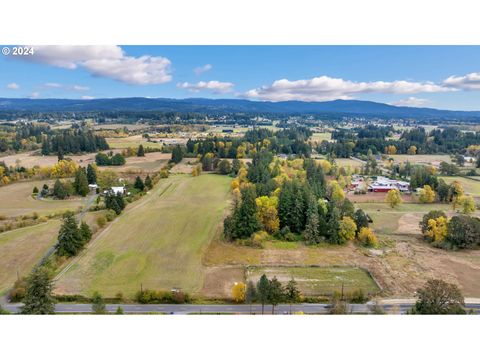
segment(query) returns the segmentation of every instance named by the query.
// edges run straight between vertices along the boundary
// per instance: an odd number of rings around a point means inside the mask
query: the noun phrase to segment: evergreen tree
[[[83,197],[87,195],[89,191],[87,175],[84,168],[80,167],[77,171],[75,175],[74,186],[74,188],[77,194]]]
[[[327,225],[328,242],[334,244],[340,244],[341,240],[339,236],[340,224],[340,213],[337,207],[333,206],[332,206],[330,210],[330,216]]]
[[[241,167],[241,161],[235,158],[232,162],[232,174],[236,176]]]
[[[264,273],[259,280],[257,284],[257,295],[258,301],[260,301],[262,305],[262,314],[264,314],[264,306],[267,302],[269,298],[270,286],[270,282]]]
[[[96,168],[91,164],[90,163],[87,167],[87,179],[89,184],[96,184],[97,182],[97,175]]]
[[[318,209],[318,205],[314,195],[312,194],[309,198],[308,204],[307,217],[307,222],[305,228],[304,235],[303,233],[305,239],[308,244],[315,244],[320,242],[320,227]]]
[[[268,300],[272,306],[272,314],[276,313],[275,312],[275,306],[279,304],[284,299],[284,295],[283,288],[281,284],[277,279],[278,278],[274,277],[272,278],[274,279],[270,280],[268,296]]]
[[[73,213],[74,212],[67,212],[63,218],[63,222],[59,231],[58,240],[56,247],[56,251],[59,256],[65,256],[70,257],[75,255],[82,249],[84,242]]]
[[[53,191],[53,195],[57,198],[62,200],[68,197],[68,193],[63,183],[58,179],[57,179],[54,185]]]
[[[171,161],[177,164],[181,162],[183,158],[183,152],[181,147],[179,146],[181,145],[177,145],[173,148],[172,153]]]
[[[27,287],[25,296],[23,300],[24,304],[21,310],[21,314],[53,314],[55,301],[52,295],[52,283],[48,271],[43,267],[35,267],[27,280]]]
[[[145,155],[145,151],[143,145],[140,144],[137,151],[137,156],[140,157],[144,157]]]
[[[84,243],[88,243],[91,240],[92,236],[92,232],[90,228],[87,223],[82,221],[79,229],[81,236],[82,239]]]
[[[365,212],[361,209],[357,209],[359,210],[356,210],[353,216],[353,220],[355,221],[357,228],[357,234],[360,230],[360,229],[364,227],[367,228],[369,227],[369,222],[368,217]]]
[[[297,303],[300,299],[300,292],[297,288],[297,284],[295,280],[292,278],[287,284],[285,288],[285,299],[289,302],[290,306],[290,315],[292,312],[292,303]]]
[[[141,191],[143,191],[145,189],[145,185],[140,176],[137,176],[135,180],[134,187],[135,188]]]
[[[253,282],[251,281],[250,280],[247,284],[247,286],[245,296],[245,302],[248,304],[250,304],[250,314],[251,312],[251,304],[256,300],[257,296],[257,290]]]
[[[149,175],[147,175],[147,178],[146,176],[144,184],[147,189],[151,189],[153,186],[152,180],[151,179]]]
[[[50,143],[48,139],[49,138],[44,138],[42,142],[41,154],[44,155],[50,155],[51,150]]]
[[[252,186],[248,186],[241,190],[241,201],[237,211],[235,213],[235,233],[236,237],[241,238],[246,238],[251,236],[255,232],[261,229],[261,225],[257,215],[256,196],[255,190]]]
[[[122,211],[124,210],[126,206],[123,195],[121,193],[117,193],[115,196],[114,202],[115,200],[118,206],[121,210]]]

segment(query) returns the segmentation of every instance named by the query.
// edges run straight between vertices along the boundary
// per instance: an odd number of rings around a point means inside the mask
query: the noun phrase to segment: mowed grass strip
[[[297,283],[299,289],[303,295],[312,296],[329,295],[336,291],[341,291],[343,286],[345,292],[350,292],[361,289],[367,294],[376,294],[380,289],[367,271],[363,269],[355,267],[257,267],[248,269],[247,279],[256,283],[264,273],[270,280],[274,275],[282,284],[286,284],[292,277]]]
[[[8,218],[23,215],[30,215],[35,212],[41,215],[45,215],[57,212],[63,212],[67,210],[75,210],[80,207],[86,204],[86,198],[76,198],[69,200],[37,199],[32,196],[32,191],[35,186],[41,191],[43,184],[47,183],[49,186],[53,186],[54,181],[50,180],[42,181],[25,181],[14,183],[0,187],[0,214]]]
[[[175,287],[182,288],[185,292],[194,293],[201,290],[204,280],[204,271],[202,265],[203,252],[218,230],[225,210],[229,203],[229,184],[231,179],[226,176],[208,174],[193,178],[189,175],[176,175],[162,181],[146,196],[137,203],[133,203],[120,217],[105,229],[73,266],[57,280],[57,292],[90,295],[95,291],[99,291],[105,296],[115,296],[119,291],[128,297],[133,297],[140,287],[159,290],[169,290]]]
[[[28,275],[33,266],[45,255],[50,247],[56,242],[60,221],[53,220],[48,222],[33,226],[19,229],[0,234],[0,296],[10,289],[17,279],[17,270],[20,277]]]

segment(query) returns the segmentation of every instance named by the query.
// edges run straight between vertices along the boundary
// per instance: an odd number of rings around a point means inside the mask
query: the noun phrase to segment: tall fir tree
[[[270,288],[270,282],[264,273],[260,278],[257,284],[257,298],[260,302],[262,306],[262,314],[264,314],[264,306],[267,302],[269,298]]]
[[[138,189],[138,190],[142,191],[146,188],[145,187],[144,183],[140,177],[141,176],[137,176],[134,183],[134,188]]]
[[[327,225],[328,242],[334,244],[340,244],[341,240],[339,236],[340,224],[340,212],[338,208],[334,206],[331,206],[330,214],[329,219]]]
[[[96,184],[97,182],[97,172],[95,166],[94,166],[91,164],[90,163],[87,167],[87,179],[89,184]]]
[[[63,218],[63,222],[59,231],[58,240],[56,247],[56,251],[59,256],[65,256],[70,257],[75,255],[83,248],[84,242],[73,213],[74,212],[67,212]]]
[[[250,186],[241,189],[241,201],[235,214],[235,233],[238,238],[246,238],[250,236],[261,228],[261,225],[257,215],[256,194],[254,187]]]
[[[81,196],[84,197],[88,194],[89,190],[87,175],[84,168],[80,167],[77,171],[75,175],[74,186],[76,193]]]
[[[52,295],[52,291],[53,285],[48,270],[40,265],[34,268],[27,281],[27,287],[25,296],[23,300],[24,305],[21,309],[22,314],[54,314],[55,301]]]
[[[144,181],[145,186],[147,189],[151,189],[153,186],[152,180],[151,179],[149,175],[147,175],[145,179],[145,183]]]
[[[57,179],[54,184],[53,191],[53,196],[55,196],[57,198],[62,200],[68,197],[68,193],[63,183],[58,179]]]
[[[137,156],[139,157],[143,157],[145,156],[145,152],[144,148],[142,144],[140,144],[137,151]]]

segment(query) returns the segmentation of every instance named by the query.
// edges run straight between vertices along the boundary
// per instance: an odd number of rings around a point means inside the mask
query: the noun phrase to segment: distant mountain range
[[[73,112],[96,111],[166,111],[220,113],[255,113],[300,114],[327,114],[388,117],[395,118],[430,118],[453,119],[480,119],[480,111],[455,111],[424,108],[397,106],[368,101],[352,100],[338,100],[322,102],[285,101],[281,102],[255,101],[237,99],[216,99],[194,98],[180,99],[158,98],[120,98],[84,100],[64,99],[46,99],[0,98],[0,112],[24,111],[37,112],[50,112],[69,111]]]

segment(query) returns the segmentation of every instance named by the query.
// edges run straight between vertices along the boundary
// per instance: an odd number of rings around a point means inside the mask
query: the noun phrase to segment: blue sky
[[[149,97],[171,97],[246,98],[254,100],[289,100],[324,101],[338,98],[368,100],[401,105],[433,107],[443,109],[480,110],[480,46],[193,46],[89,46],[75,47],[55,46],[51,47],[35,47],[35,55],[27,57],[0,56],[0,97],[64,98]]]

